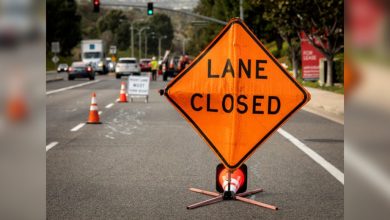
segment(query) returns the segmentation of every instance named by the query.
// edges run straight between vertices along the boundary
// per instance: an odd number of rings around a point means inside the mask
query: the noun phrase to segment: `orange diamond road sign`
[[[299,109],[310,99],[310,95],[278,62],[240,19],[235,18],[230,21],[212,42],[208,46],[193,62],[168,84],[165,90],[165,95],[181,114],[186,118],[222,161],[225,166],[231,169],[236,169],[274,132],[295,112]]]

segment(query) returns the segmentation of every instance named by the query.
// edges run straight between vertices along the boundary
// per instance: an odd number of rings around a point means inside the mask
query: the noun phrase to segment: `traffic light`
[[[150,15],[148,16],[153,15],[154,11],[153,13],[153,2],[148,2],[147,7],[147,15]]]
[[[99,12],[100,10],[100,0],[93,0],[93,12]]]

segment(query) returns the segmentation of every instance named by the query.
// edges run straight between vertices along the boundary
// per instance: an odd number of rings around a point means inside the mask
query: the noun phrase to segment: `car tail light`
[[[69,72],[73,70],[72,66],[71,68],[70,66],[68,69]]]
[[[91,67],[87,67],[87,71],[90,72],[92,71],[92,68]]]

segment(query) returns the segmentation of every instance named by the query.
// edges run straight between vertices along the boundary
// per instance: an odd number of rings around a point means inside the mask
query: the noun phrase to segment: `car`
[[[58,73],[63,72],[67,72],[68,70],[68,65],[64,63],[62,63],[58,65],[57,70]]]
[[[116,78],[119,79],[123,76],[136,75],[140,75],[141,69],[140,71],[140,66],[138,63],[136,58],[130,57],[125,57],[123,58],[119,58],[119,60],[115,68]]]
[[[140,62],[141,72],[150,72],[151,70],[151,61],[153,60],[146,58],[142,58],[144,59],[140,59]]]
[[[76,78],[89,78],[90,80],[94,80],[95,78],[95,72],[92,67],[92,66],[86,63],[82,62],[73,62],[71,66],[71,67],[68,68],[68,80],[73,80]]]

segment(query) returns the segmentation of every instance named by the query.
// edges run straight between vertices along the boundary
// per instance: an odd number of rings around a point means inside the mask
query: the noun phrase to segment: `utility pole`
[[[243,0],[240,0],[240,4],[239,2],[240,8],[240,18],[243,22],[244,21],[244,17],[243,6]]]
[[[144,56],[146,59],[147,55],[147,41],[148,35],[146,31],[145,33],[145,51]]]
[[[131,32],[131,56],[134,57],[134,30],[133,23],[131,23],[131,28],[130,26]]]
[[[131,56],[134,57],[134,29],[137,30],[139,29],[135,29],[134,26],[135,21],[142,21],[145,19],[136,19],[138,20],[133,20],[131,23],[130,29],[131,31]]]
[[[148,43],[147,45],[148,39],[148,35],[146,31],[145,33],[145,58],[147,56],[148,46],[147,47]],[[154,35],[155,33],[156,32],[151,32],[150,35]]]
[[[141,59],[141,53],[142,51],[141,44],[142,40],[141,42],[142,35],[142,31],[146,29],[150,29],[151,28],[147,26],[142,28],[138,31],[139,39],[139,59]]]
[[[168,37],[165,35],[163,36],[158,38],[158,44],[159,52],[159,56],[158,58],[160,61],[161,57],[161,41],[162,39],[166,39]]]

